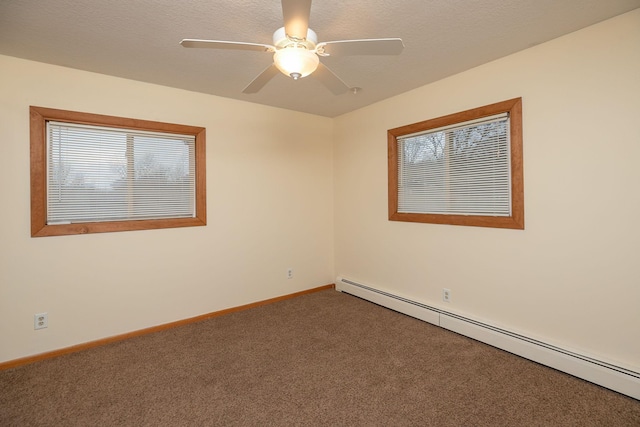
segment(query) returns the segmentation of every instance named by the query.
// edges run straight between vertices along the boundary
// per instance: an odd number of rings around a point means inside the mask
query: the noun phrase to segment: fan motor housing
[[[298,40],[290,38],[286,35],[285,28],[281,27],[273,33],[273,45],[278,49],[280,49],[295,45],[302,46],[309,50],[314,50],[317,44],[317,35],[312,29],[308,29],[306,38],[303,40]]]

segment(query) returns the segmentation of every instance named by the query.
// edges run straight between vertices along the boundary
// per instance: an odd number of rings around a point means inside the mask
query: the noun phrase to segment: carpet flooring
[[[0,372],[0,426],[640,426],[640,405],[639,401],[346,294],[327,290],[283,301],[11,369]]]

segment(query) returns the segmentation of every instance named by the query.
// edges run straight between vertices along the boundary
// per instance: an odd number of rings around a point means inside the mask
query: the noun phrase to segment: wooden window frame
[[[390,221],[399,221],[485,227],[515,229],[524,229],[524,195],[523,172],[522,128],[522,98],[515,98],[509,100],[424,121],[388,130],[388,213]],[[472,215],[432,214],[422,213],[406,213],[398,212],[398,148],[397,139],[403,136],[490,116],[506,112],[510,115],[510,143],[511,157],[510,161],[511,175],[511,215],[507,217]]]
[[[206,226],[206,173],[205,154],[206,128],[103,115],[31,106],[30,111],[30,153],[31,193],[31,237],[39,237],[96,233],[198,226]],[[195,136],[195,217],[189,218],[95,222],[50,225],[46,224],[47,210],[47,178],[46,125],[48,121],[64,122],[138,130],[172,133]]]

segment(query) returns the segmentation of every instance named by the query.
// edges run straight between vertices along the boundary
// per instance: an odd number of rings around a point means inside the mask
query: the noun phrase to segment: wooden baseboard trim
[[[0,363],[0,370],[4,370],[21,366],[56,357],[81,351],[116,342],[185,325],[232,313],[246,310],[297,297],[308,294],[331,289],[335,289],[335,283],[326,285],[277,297],[227,309],[197,316],[148,328],[84,343],[48,352],[22,358],[12,360]]]

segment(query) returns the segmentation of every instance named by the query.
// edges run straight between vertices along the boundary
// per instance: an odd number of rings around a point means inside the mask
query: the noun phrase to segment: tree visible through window
[[[32,236],[40,236],[205,225],[205,200],[204,129],[195,127],[31,107],[32,189]]]
[[[524,228],[522,180],[521,99],[516,99],[390,130],[388,134],[389,166],[389,216],[390,220],[510,228]]]

